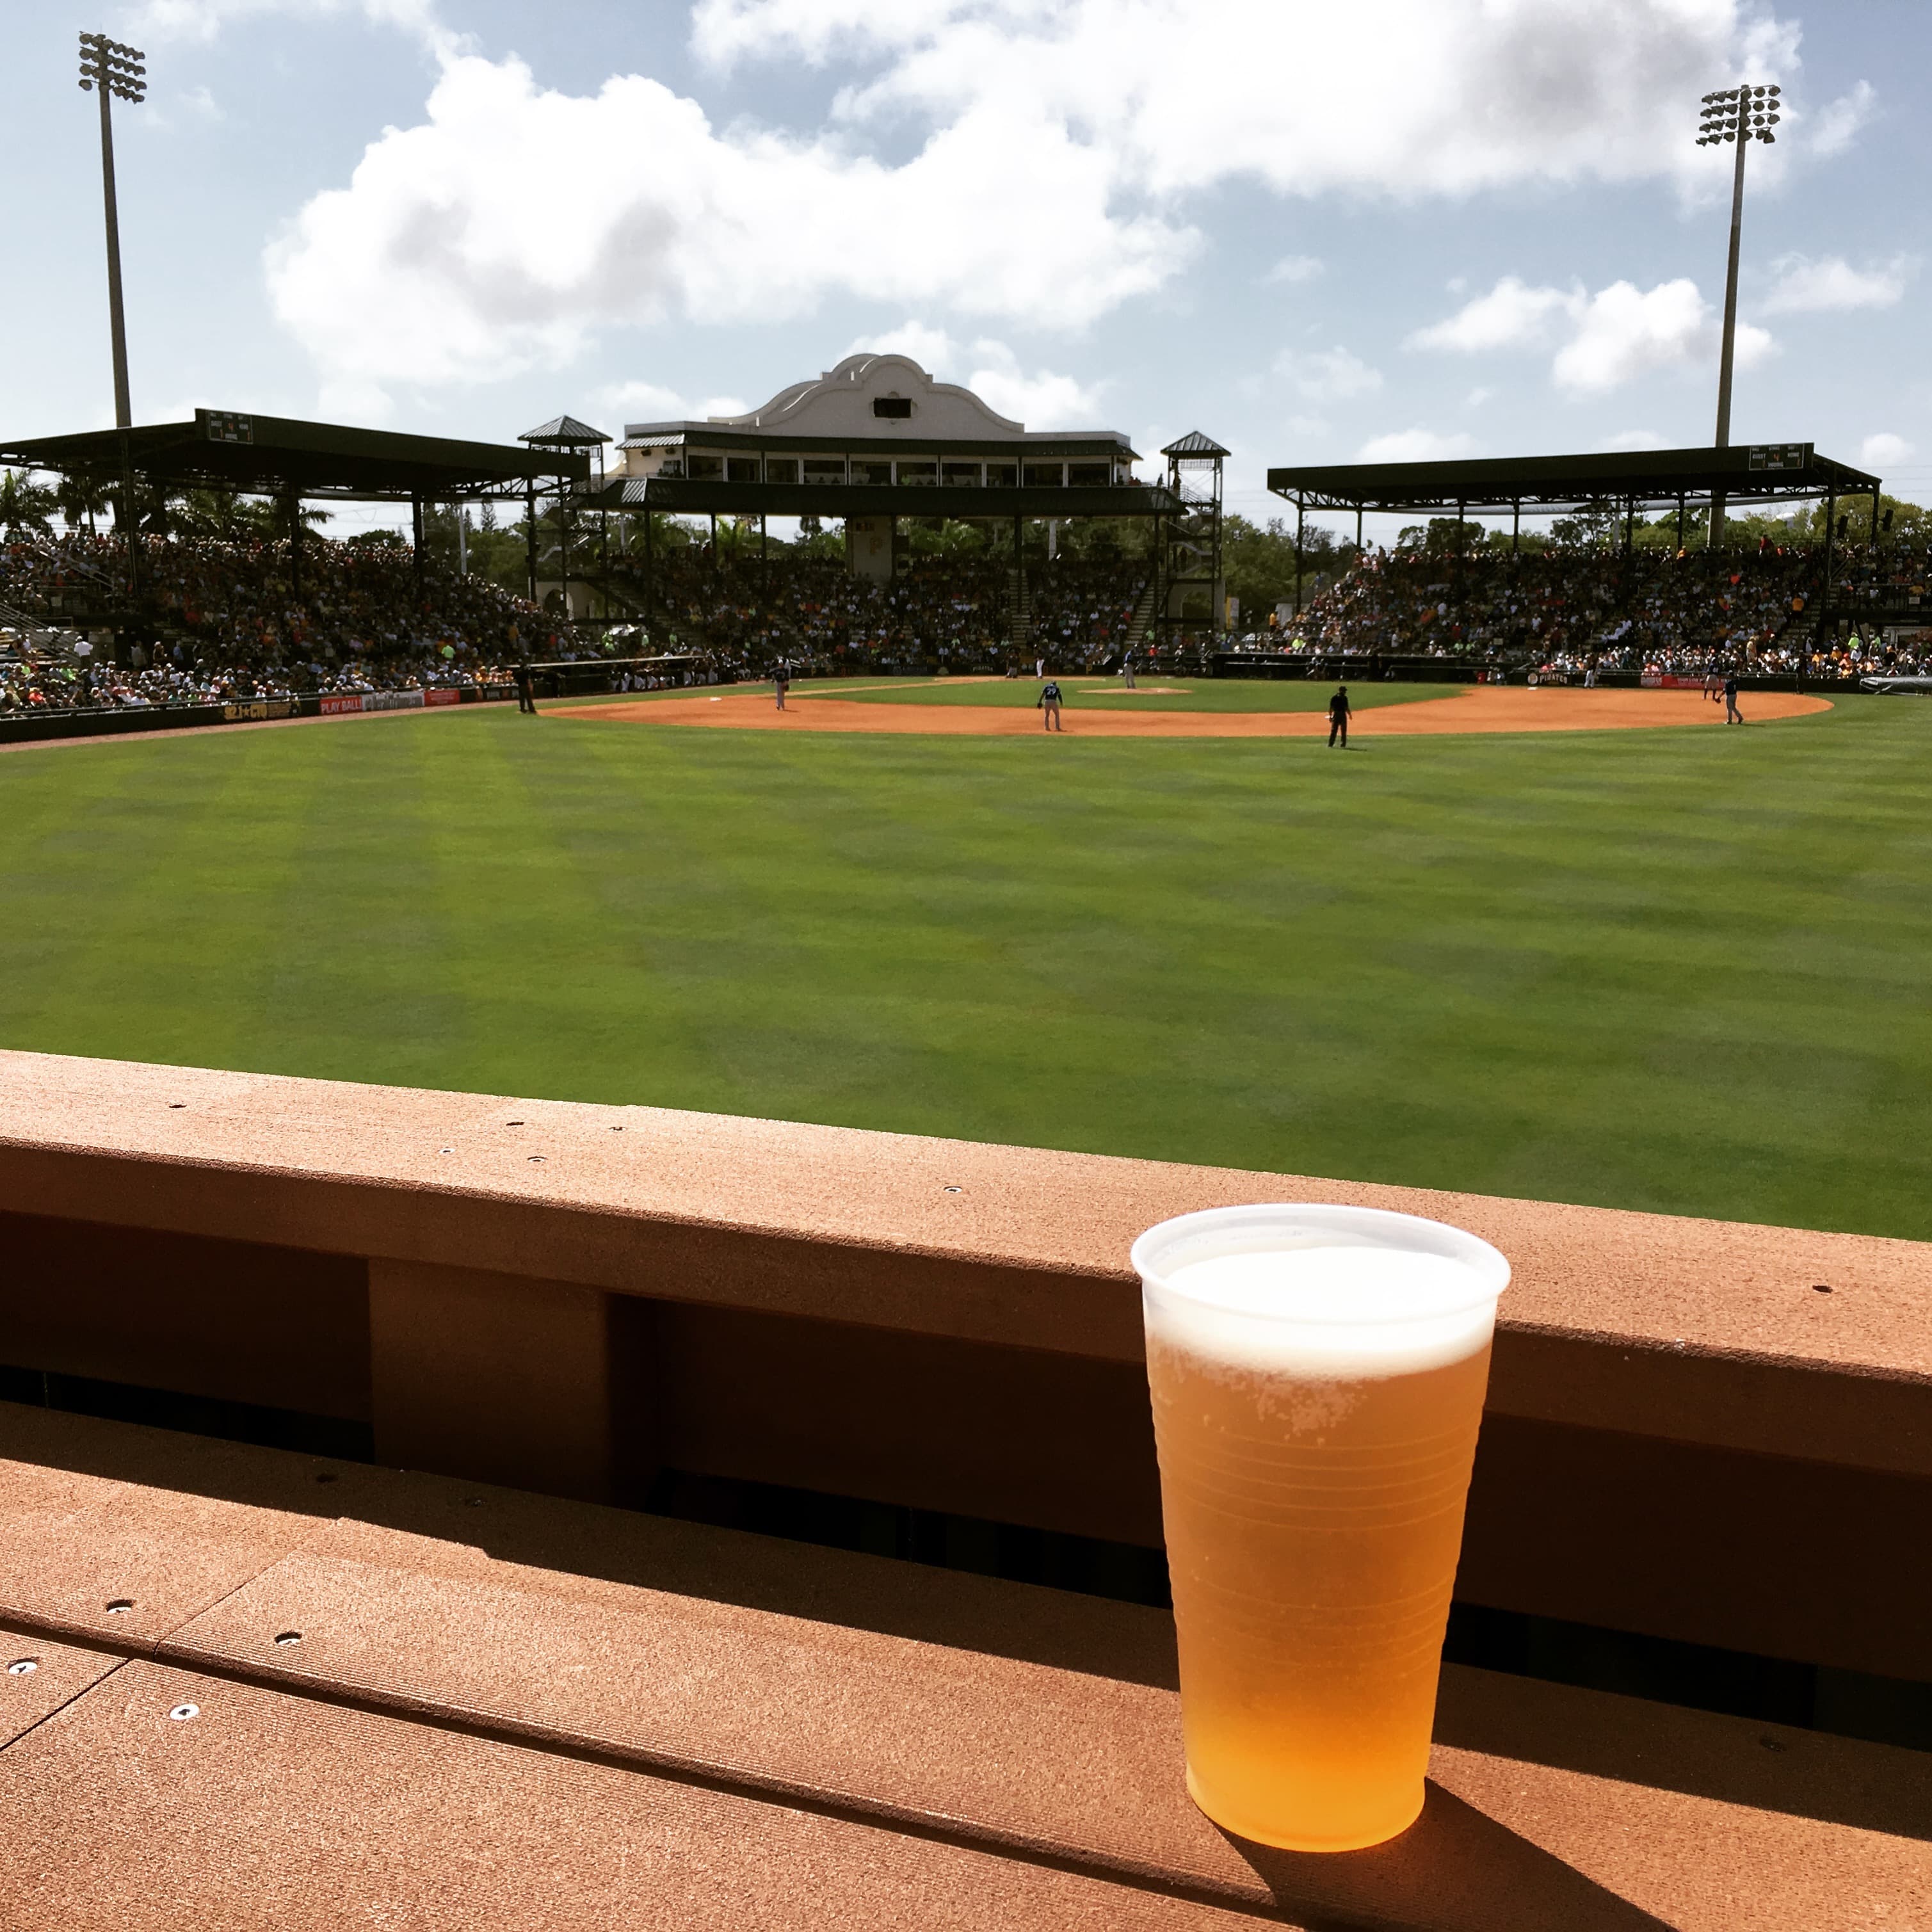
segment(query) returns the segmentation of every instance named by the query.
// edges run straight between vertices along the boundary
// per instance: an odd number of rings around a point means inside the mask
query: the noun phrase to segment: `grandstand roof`
[[[188,422],[86,431],[64,436],[0,442],[0,461],[58,472],[91,468],[117,473],[125,436],[128,460],[136,475],[178,487],[206,487],[264,494],[294,490],[304,497],[371,500],[446,500],[522,494],[529,483],[563,477],[581,482],[590,474],[588,458],[574,452],[436,438],[200,408]]]
[[[1162,487],[1138,484],[1083,486],[967,487],[904,483],[896,484],[706,482],[656,476],[647,478],[614,477],[602,489],[578,492],[572,500],[578,506],[656,512],[789,516],[812,514],[843,518],[874,515],[992,518],[1143,518],[1178,512],[1181,500]]]
[[[1201,431],[1196,430],[1189,433],[1163,448],[1161,453],[1170,456],[1227,457],[1231,452]]]
[[[813,379],[793,384],[758,409],[728,416],[628,424],[620,448],[656,448],[676,441],[701,449],[795,452],[844,452],[856,455],[989,455],[1022,460],[1070,458],[1138,460],[1126,434],[1118,430],[1034,431],[1000,414],[970,389],[937,380],[910,356],[861,351]]]
[[[535,429],[520,434],[517,440],[530,445],[559,447],[593,447],[610,442],[613,438],[566,413]]]
[[[1268,489],[1306,508],[1416,512],[1575,507],[1633,498],[1640,504],[1660,505],[1720,493],[1731,500],[1798,499],[1876,491],[1880,478],[1819,454],[1810,443],[1780,443],[1517,458],[1274,468],[1268,473]]]

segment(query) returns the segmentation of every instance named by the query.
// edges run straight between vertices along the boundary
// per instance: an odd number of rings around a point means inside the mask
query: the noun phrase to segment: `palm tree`
[[[0,471],[0,532],[10,538],[51,533],[51,518],[58,505],[56,490],[33,482],[28,472]]]
[[[54,491],[60,514],[68,530],[71,531],[84,520],[90,535],[95,534],[97,514],[107,508],[115,496],[117,486],[105,473],[88,468],[80,468],[63,473]]]

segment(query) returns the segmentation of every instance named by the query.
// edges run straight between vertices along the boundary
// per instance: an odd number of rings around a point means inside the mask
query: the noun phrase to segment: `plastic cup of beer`
[[[1268,1845],[1304,1851],[1352,1850],[1387,1840],[1412,1824],[1422,1808],[1440,1660],[1486,1381],[1496,1302],[1510,1274],[1504,1256],[1474,1235],[1420,1217],[1344,1206],[1285,1204],[1214,1209],[1165,1222],[1140,1236],[1132,1256],[1143,1283],[1147,1352],[1176,1625],[1188,1790],[1201,1810],[1228,1831]]]

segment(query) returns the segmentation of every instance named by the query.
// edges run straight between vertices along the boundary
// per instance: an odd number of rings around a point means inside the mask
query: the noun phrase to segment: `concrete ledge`
[[[0,1209],[353,1256],[478,1270],[666,1301],[771,1312],[1132,1364],[1141,1359],[1138,1296],[1125,1260],[1133,1235],[1166,1215],[1238,1200],[1322,1198],[1393,1208],[1454,1221],[1493,1240],[1513,1261],[1490,1401],[1498,1414],[1932,1477],[1932,1244],[642,1108],[518,1100],[8,1052],[0,1054]]]

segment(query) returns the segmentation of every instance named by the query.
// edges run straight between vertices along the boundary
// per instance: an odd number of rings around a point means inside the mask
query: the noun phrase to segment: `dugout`
[[[1624,513],[1624,544],[1630,544],[1636,512],[1676,509],[1680,546],[1689,513],[1708,508],[1714,533],[1720,535],[1726,505],[1825,501],[1828,512],[1820,622],[1831,614],[1832,553],[1838,499],[1869,494],[1876,530],[1882,484],[1880,478],[1820,454],[1810,442],[1501,458],[1270,468],[1267,488],[1297,507],[1298,598],[1306,515],[1309,511],[1353,512],[1359,550],[1365,512],[1455,515],[1459,531],[1468,514],[1512,514],[1512,550],[1520,544],[1522,514],[1618,508]]]

